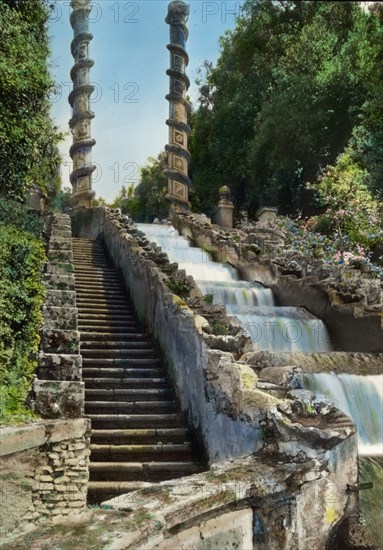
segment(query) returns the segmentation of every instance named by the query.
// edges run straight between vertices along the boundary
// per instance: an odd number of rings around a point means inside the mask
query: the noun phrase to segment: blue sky
[[[138,181],[140,166],[144,165],[149,156],[157,156],[167,142],[167,128],[165,121],[168,115],[168,103],[165,99],[169,85],[166,70],[169,66],[169,53],[165,46],[169,41],[169,26],[165,23],[168,1],[158,0],[142,0],[133,2],[125,0],[94,0],[90,19],[94,38],[90,45],[90,56],[96,62],[91,72],[91,81],[97,87],[92,96],[92,108],[96,116],[92,123],[92,133],[97,142],[93,150],[93,160],[97,167],[93,184],[96,194],[110,201],[114,198],[121,187]],[[215,62],[219,54],[219,37],[235,26],[235,15],[239,15],[242,1],[216,1],[190,0],[189,37],[187,48],[190,58],[187,72],[192,84],[189,93],[194,101],[199,96],[195,82],[197,71],[205,59]],[[67,98],[71,89],[70,70],[73,63],[70,48],[73,32],[69,22],[69,1],[55,1],[50,23],[52,58],[52,73],[58,85],[57,93],[52,99],[52,115],[60,130],[67,132],[71,111]],[[69,186],[69,174],[71,170],[71,160],[68,153],[72,139],[69,134],[60,148],[63,157],[62,176],[63,186]]]

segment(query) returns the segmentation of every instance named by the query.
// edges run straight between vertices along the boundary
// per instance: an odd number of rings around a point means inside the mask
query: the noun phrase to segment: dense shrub
[[[49,114],[49,94],[54,86],[48,69],[49,47],[47,24],[49,13],[47,0],[0,0],[0,191],[1,196],[21,201],[25,198],[28,189],[32,184],[43,190],[52,199],[60,185],[59,169],[60,159],[57,148],[57,144],[61,137],[53,124]]]
[[[42,320],[42,306],[44,298],[44,289],[41,278],[45,257],[44,245],[41,239],[41,224],[37,217],[28,213],[20,204],[0,200],[0,369],[0,422],[5,423],[22,421],[30,416],[24,405],[31,379],[36,367],[36,357],[39,341],[38,333]]]

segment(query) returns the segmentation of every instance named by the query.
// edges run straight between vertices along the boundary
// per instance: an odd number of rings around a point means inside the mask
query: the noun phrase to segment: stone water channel
[[[255,349],[277,352],[314,352],[331,351],[331,342],[324,323],[302,308],[276,306],[272,291],[255,282],[240,280],[237,270],[228,264],[214,262],[209,253],[202,249],[195,247],[171,225],[149,224],[136,224],[137,228],[144,233],[149,240],[156,243],[168,255],[170,262],[177,262],[180,268],[193,277],[202,294],[211,296],[214,304],[224,305],[228,313],[238,318],[250,334]],[[358,427],[360,463],[360,483],[371,482],[375,485],[372,490],[361,492],[361,504],[368,523],[372,530],[376,544],[383,545],[382,495],[383,491],[383,422],[382,415],[383,393],[383,376],[364,376],[344,374],[321,373],[304,375],[304,385],[311,391],[325,395],[337,404],[341,410],[350,416]]]

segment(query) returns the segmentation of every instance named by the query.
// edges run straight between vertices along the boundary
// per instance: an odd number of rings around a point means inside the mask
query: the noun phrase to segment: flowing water
[[[361,483],[372,482],[374,488],[361,491],[360,496],[361,506],[374,539],[375,544],[379,547],[383,547],[383,375],[370,375],[363,376],[346,374],[321,373],[317,374],[305,374],[304,379],[304,384],[306,388],[317,393],[324,394],[337,404],[355,423],[358,429],[359,458],[359,474]]]
[[[303,351],[312,352],[327,351],[331,350],[328,334],[323,322],[313,316],[302,308],[276,306],[272,292],[258,283],[240,280],[237,270],[228,264],[214,262],[207,252],[199,248],[191,246],[188,240],[180,235],[176,229],[169,225],[143,224],[137,224],[137,228],[145,234],[149,240],[156,243],[167,254],[170,261],[178,263],[180,269],[184,269],[188,275],[193,277],[202,294],[212,296],[213,303],[225,306],[229,315],[236,316],[248,332],[256,348],[260,350],[279,351]]]
[[[137,228],[143,232],[151,242],[155,242],[168,256],[170,261],[179,263],[179,269],[184,269],[188,275],[192,275],[202,293],[212,295],[213,303],[224,305],[228,313],[237,317],[249,333],[256,348],[271,351],[299,351],[308,352],[331,351],[330,341],[324,324],[302,308],[276,306],[272,292],[256,282],[252,283],[240,280],[236,269],[227,264],[213,262],[211,256],[204,250],[191,246],[188,240],[180,235],[174,227],[167,225],[137,224]],[[360,460],[360,482],[374,482],[374,490],[361,491],[361,503],[369,524],[373,530],[377,545],[383,545],[382,527],[383,523],[383,473],[382,469],[383,455],[383,429],[382,424],[383,376],[375,376],[339,375],[325,373],[305,375],[305,387],[327,396],[337,403],[342,410],[351,417],[358,427]]]

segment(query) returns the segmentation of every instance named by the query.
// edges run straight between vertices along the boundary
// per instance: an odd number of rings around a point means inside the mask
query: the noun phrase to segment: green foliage
[[[200,105],[192,117],[192,134],[190,147],[192,154],[192,174],[195,194],[192,198],[193,206],[211,215],[217,202],[219,185],[226,184],[231,187],[236,206],[253,212],[264,204],[278,206],[282,213],[312,215],[317,206],[311,202],[312,194],[305,189],[305,181],[314,181],[326,165],[333,165],[350,140],[354,140],[361,168],[367,172],[365,184],[376,194],[383,196],[381,165],[383,158],[382,68],[383,8],[375,6],[371,12],[364,11],[357,2],[316,2],[248,0],[233,32],[221,38],[221,54],[215,67],[205,61],[200,82]]]
[[[43,190],[52,199],[60,185],[59,171],[60,161],[57,145],[62,136],[58,134],[50,118],[48,96],[53,87],[47,64],[49,53],[47,27],[49,12],[46,0],[36,0],[29,2],[18,0],[1,0],[0,7],[0,194],[10,199],[23,200],[27,191],[32,184]]]
[[[342,255],[344,251],[357,251],[362,258],[367,252],[371,251],[374,245],[383,240],[383,229],[382,206],[377,200],[373,198],[367,187],[368,174],[356,160],[353,150],[349,147],[338,158],[334,166],[328,166],[323,176],[319,178],[315,185],[308,184],[308,188],[314,188],[319,201],[326,206],[326,211],[318,217],[316,228],[327,234],[334,234],[338,235],[339,250]]]
[[[121,208],[123,214],[128,214],[137,222],[151,222],[156,218],[162,219],[168,216],[169,205],[165,198],[166,192],[166,178],[163,172],[167,165],[167,154],[163,152],[155,159],[150,157],[145,167],[141,168],[141,175],[139,184],[134,189],[133,184],[127,188],[123,187],[111,206]]]
[[[186,279],[182,281],[177,279],[170,278],[165,280],[165,283],[172,292],[178,296],[183,297],[187,296],[191,290],[191,286],[190,282]]]
[[[0,241],[2,245],[0,249],[0,419],[2,423],[21,421],[32,414],[24,409],[24,403],[33,373],[36,367],[36,354],[39,342],[38,331],[42,321],[41,309],[44,297],[44,289],[40,279],[45,259],[44,246],[38,237],[41,231],[40,223],[21,206],[1,200],[0,207]]]
[[[227,327],[225,325],[214,319],[209,321],[210,326],[214,335],[219,335],[224,336],[228,335],[229,331]]]
[[[70,198],[72,194],[72,189],[68,187],[64,187],[63,189],[58,190],[53,199],[51,203],[52,208],[54,211],[58,211],[62,212],[70,208]]]

